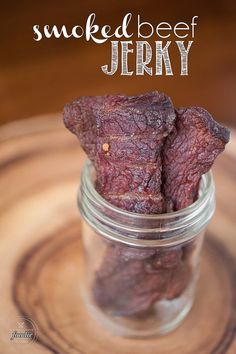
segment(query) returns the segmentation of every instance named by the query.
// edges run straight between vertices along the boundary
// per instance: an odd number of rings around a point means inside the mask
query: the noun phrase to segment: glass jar
[[[82,295],[85,302],[92,315],[116,335],[135,337],[141,337],[164,334],[176,328],[190,311],[193,303],[196,284],[199,273],[199,264],[205,229],[213,214],[215,206],[213,175],[208,173],[202,177],[199,189],[199,198],[190,206],[179,211],[164,214],[150,215],[138,214],[125,211],[112,205],[99,195],[94,187],[96,176],[91,162],[86,161],[81,178],[81,185],[78,197],[78,205],[83,218],[82,225],[82,236],[84,251],[85,267],[81,284]]]

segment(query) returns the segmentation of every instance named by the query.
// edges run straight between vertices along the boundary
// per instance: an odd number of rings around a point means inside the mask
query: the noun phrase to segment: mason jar
[[[92,164],[87,160],[82,171],[80,188],[78,196],[78,204],[82,217],[82,237],[84,253],[84,270],[81,285],[81,290],[83,299],[92,316],[114,334],[118,335],[138,338],[156,335],[162,335],[175,329],[183,320],[191,309],[194,299],[196,285],[199,274],[199,265],[205,229],[213,214],[215,206],[213,178],[211,172],[202,176],[199,188],[199,197],[192,205],[179,211],[164,214],[148,215],[134,213],[123,210],[114,206],[105,200],[95,189],[96,174]]]

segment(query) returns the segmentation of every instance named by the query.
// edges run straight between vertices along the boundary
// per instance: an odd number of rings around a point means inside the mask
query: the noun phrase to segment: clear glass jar
[[[135,337],[141,337],[164,334],[176,328],[190,311],[193,303],[196,283],[199,273],[199,264],[205,229],[213,214],[215,206],[213,178],[211,172],[204,175],[201,180],[198,200],[188,207],[179,211],[165,214],[147,215],[132,213],[113,206],[98,194],[93,186],[96,178],[94,168],[90,162],[86,161],[81,178],[81,185],[78,197],[78,205],[83,218],[82,225],[82,237],[84,249],[85,267],[81,286],[83,298],[92,315],[116,335]]]

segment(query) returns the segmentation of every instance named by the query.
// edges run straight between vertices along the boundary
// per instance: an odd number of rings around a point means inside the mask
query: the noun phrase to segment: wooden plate
[[[217,210],[208,230],[203,254],[200,279],[195,304],[190,314],[181,326],[171,334],[160,338],[137,340],[112,336],[88,314],[81,299],[79,290],[81,273],[80,221],[76,203],[76,195],[81,167],[84,157],[75,138],[64,130],[59,114],[50,116],[40,117],[2,127],[0,131],[0,189],[1,193],[0,206],[0,252],[1,262],[0,277],[1,281],[0,324],[0,354],[17,353],[27,354],[36,353],[131,354],[148,353],[169,354],[207,354],[236,353],[236,271],[235,267],[236,251],[236,242],[235,203],[236,195],[234,179],[236,175],[235,152],[235,135],[223,156],[219,158],[214,170],[217,190]],[[23,321],[33,321],[38,340],[26,343],[9,339],[12,329],[17,327],[19,315]]]

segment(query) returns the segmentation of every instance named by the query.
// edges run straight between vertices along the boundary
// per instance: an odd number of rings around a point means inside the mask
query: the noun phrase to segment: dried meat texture
[[[191,267],[189,263],[185,262],[180,262],[176,267],[172,269],[170,276],[168,279],[168,283],[165,294],[165,298],[168,300],[171,300],[176,298],[180,296],[186,289],[189,284],[190,280],[192,280],[194,275],[193,273],[194,271]]]
[[[166,140],[163,152],[163,185],[162,190],[167,201],[173,210],[179,210],[188,206],[197,199],[200,179],[202,175],[209,171],[216,158],[224,149],[226,144],[229,140],[229,131],[215,122],[209,113],[202,108],[196,107],[184,108],[177,110],[176,127]]]
[[[112,204],[129,211],[140,213],[160,213],[165,211],[165,202],[161,192],[162,160],[161,154],[166,137],[174,129],[175,113],[171,100],[166,95],[156,92],[152,92],[147,94],[138,96],[114,96],[82,97],[65,107],[64,112],[64,123],[79,138],[81,145],[96,168],[96,188],[101,195]]]
[[[106,244],[106,251],[104,257],[104,262],[100,266],[98,274],[98,277],[104,278],[108,277],[119,270],[123,265],[127,266],[128,261],[138,260],[139,261],[148,259],[156,254],[156,250],[152,248],[148,248],[136,249],[138,248],[115,243],[109,240]]]
[[[101,277],[100,272],[98,274],[95,281],[94,292],[94,296],[97,303],[102,307],[110,311],[115,315],[133,315],[147,310],[151,304],[162,296],[163,290],[167,288],[168,283],[168,279],[167,275],[168,271],[162,270],[157,273],[150,274],[146,273],[144,268],[145,262],[138,260],[131,260],[127,264],[120,262],[120,266],[110,277]]]
[[[179,109],[175,111],[169,98],[162,93],[153,92],[139,96],[111,96],[81,97],[64,108],[64,121],[67,128],[79,138],[82,147],[94,165],[96,172],[96,190],[110,203],[122,209],[137,213],[156,214],[185,208],[197,199],[201,175],[210,169],[215,159],[224,148],[229,139],[229,132],[214,121],[208,112],[198,107]],[[98,305],[114,314],[123,316],[138,315],[150,310],[155,301],[163,299],[171,300],[181,295],[188,285],[192,276],[191,258],[195,249],[194,241],[178,248],[174,247],[167,249],[138,249],[108,241],[103,261],[96,273],[93,288],[94,299]]]
[[[145,268],[147,272],[152,273],[158,272],[160,268],[161,270],[162,268],[167,269],[171,269],[177,267],[183,255],[183,252],[182,247],[172,247],[168,249],[158,250],[157,250],[153,256],[149,258],[145,265]]]
[[[141,315],[150,309],[154,302],[162,299],[166,299],[170,300],[181,295],[188,285],[191,274],[191,269],[189,263],[183,262],[182,257],[183,253],[182,248],[172,248],[163,252],[158,249],[151,249],[141,250],[138,254],[137,249],[121,246],[109,245],[106,255],[107,262],[105,261],[96,274],[95,281],[93,288],[93,293],[96,303],[101,307],[114,315],[122,316]],[[109,267],[111,259],[115,260],[116,267],[112,269]]]

